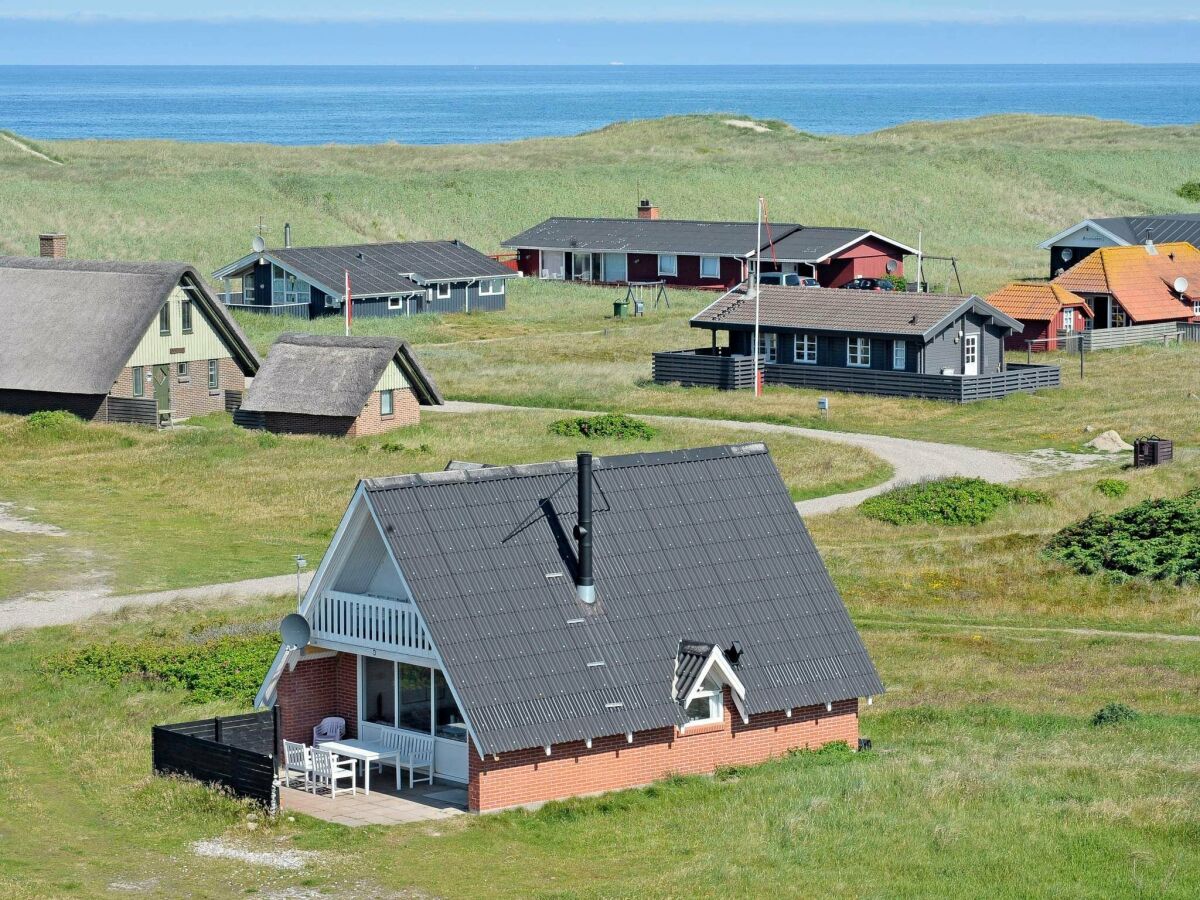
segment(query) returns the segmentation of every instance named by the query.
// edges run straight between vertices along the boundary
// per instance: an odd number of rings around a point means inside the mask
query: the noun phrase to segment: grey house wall
[[[920,340],[872,338],[870,370],[892,371],[894,342],[900,341],[906,344],[905,368],[899,371],[920,372],[918,354],[920,346]],[[848,333],[817,333],[817,366],[828,367],[847,367],[847,339],[855,335]],[[804,332],[794,329],[788,330],[769,328],[761,329],[778,335],[778,364],[795,364],[795,336]],[[734,353],[749,355],[753,354],[753,331],[731,330],[729,345]]]
[[[954,374],[962,374],[963,341],[957,339],[960,328],[967,334],[979,334],[979,374],[995,373],[1001,369],[1003,360],[1003,330],[999,326],[987,324],[984,316],[970,311],[960,319],[951,323],[925,346],[922,372],[929,374],[940,374],[943,369],[949,369]]]

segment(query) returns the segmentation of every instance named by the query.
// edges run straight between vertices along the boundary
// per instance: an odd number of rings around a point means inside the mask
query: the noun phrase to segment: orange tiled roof
[[[1084,299],[1056,284],[1045,282],[1013,282],[988,297],[987,302],[1014,318],[1022,320],[1051,321],[1063,307],[1078,307],[1086,317],[1092,317],[1092,311]]]
[[[1191,317],[1191,302],[1200,298],[1200,250],[1185,241],[1148,246],[1142,245],[1100,248],[1054,279],[1053,284],[1076,293],[1096,293],[1112,295],[1135,323]],[[1189,284],[1182,301],[1172,287],[1179,277],[1185,278]]]

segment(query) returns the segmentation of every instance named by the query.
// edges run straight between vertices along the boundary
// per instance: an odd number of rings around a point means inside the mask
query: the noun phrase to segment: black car
[[[846,289],[877,291],[892,291],[896,290],[893,282],[888,279],[874,278],[857,278],[841,286]]]

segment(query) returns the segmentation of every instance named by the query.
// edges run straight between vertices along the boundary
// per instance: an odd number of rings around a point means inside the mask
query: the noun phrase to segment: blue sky
[[[439,4],[398,0],[211,0],[191,5],[145,0],[0,0],[0,64],[160,64],[167,63],[266,64],[308,63],[421,64],[717,63],[726,62],[797,63],[947,63],[1200,62],[1200,7],[1156,7],[1152,15],[1125,0],[1008,0],[1003,4],[921,0],[859,0],[855,4],[776,0],[737,3],[723,0],[606,0],[601,4],[546,3],[533,0],[460,0]]]

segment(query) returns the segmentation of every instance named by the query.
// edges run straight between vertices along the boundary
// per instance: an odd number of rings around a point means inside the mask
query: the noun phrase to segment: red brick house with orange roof
[[[1166,322],[1200,322],[1200,250],[1186,242],[1170,243],[1100,248],[1054,279],[1051,283],[1086,299],[1094,314],[1093,328],[1099,329]]]
[[[1038,282],[1013,282],[988,297],[988,303],[1024,325],[1022,333],[1011,333],[1005,337],[1005,349],[1012,350],[1052,351],[1058,349],[1062,340],[1084,330],[1093,318],[1093,312],[1085,299],[1054,283]]]

